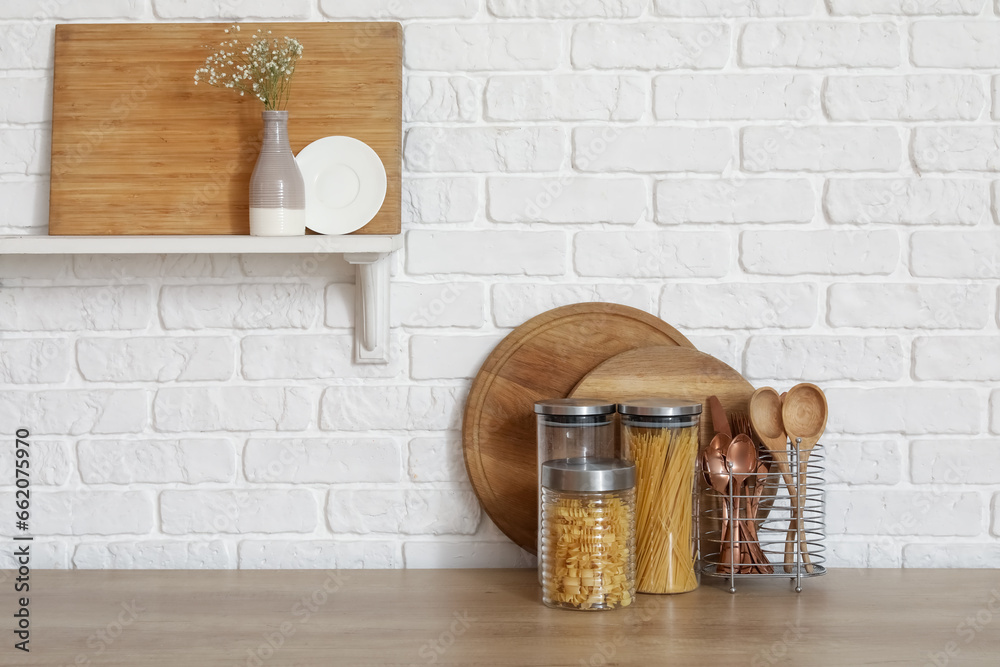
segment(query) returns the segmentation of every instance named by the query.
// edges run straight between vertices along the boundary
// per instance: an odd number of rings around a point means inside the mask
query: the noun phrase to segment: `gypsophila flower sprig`
[[[282,110],[287,103],[290,91],[291,78],[303,50],[302,44],[297,40],[287,36],[281,39],[270,37],[271,31],[258,30],[246,45],[240,41],[240,26],[234,23],[231,28],[224,31],[232,38],[220,43],[221,50],[207,57],[204,66],[195,71],[194,80],[196,85],[203,81],[213,86],[233,89],[243,96],[247,94],[255,96],[263,102],[265,110]]]

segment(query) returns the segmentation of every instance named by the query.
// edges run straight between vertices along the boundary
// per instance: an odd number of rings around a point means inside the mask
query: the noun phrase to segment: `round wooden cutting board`
[[[714,434],[707,400],[709,396],[716,395],[728,414],[737,410],[747,412],[754,387],[735,370],[715,357],[690,348],[656,346],[632,350],[618,355],[594,368],[571,390],[570,397],[595,397],[618,402],[641,397],[676,398],[702,403],[703,410],[700,426],[700,447],[707,447]]]
[[[536,423],[533,408],[536,401],[567,396],[585,375],[604,362],[628,350],[653,346],[693,349],[693,345],[675,329],[658,318],[634,308],[609,303],[588,303],[561,307],[535,317],[513,331],[491,353],[473,382],[465,410],[463,430],[463,451],[471,483],[487,514],[508,537],[527,551],[536,552],[537,516],[537,470]]]

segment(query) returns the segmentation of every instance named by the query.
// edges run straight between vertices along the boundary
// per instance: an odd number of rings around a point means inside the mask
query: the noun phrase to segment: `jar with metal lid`
[[[636,465],[637,565],[637,590],[641,593],[683,593],[695,589],[699,585],[697,518],[697,487],[695,483],[699,446],[699,427],[702,405],[692,401],[656,398],[632,400],[618,405],[621,418],[623,455]]]
[[[635,465],[619,459],[599,458],[549,460],[542,465],[541,490],[542,488],[539,563],[544,602],[547,606],[578,610],[606,610],[627,606],[634,600],[635,592]]]

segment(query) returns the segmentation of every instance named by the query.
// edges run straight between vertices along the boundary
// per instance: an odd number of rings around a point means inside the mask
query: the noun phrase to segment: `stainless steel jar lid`
[[[566,416],[585,416],[611,414],[616,412],[617,404],[598,399],[572,398],[541,400],[534,404],[535,414]]]
[[[699,415],[703,412],[702,404],[680,399],[652,398],[632,400],[618,404],[618,410],[621,414],[641,416],[664,417]]]
[[[620,459],[606,458],[572,458],[570,459],[553,459],[542,464],[542,486],[557,491],[584,492],[605,492],[626,490],[635,487],[635,464]]]

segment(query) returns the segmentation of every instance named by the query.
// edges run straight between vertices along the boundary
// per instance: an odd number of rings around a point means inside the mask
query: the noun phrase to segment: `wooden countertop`
[[[3,583],[1,665],[243,666],[480,665],[753,665],[995,665],[1000,655],[1000,570],[834,570],[823,577],[806,580],[799,595],[784,578],[740,583],[734,596],[715,580],[694,592],[677,596],[640,596],[633,606],[619,611],[586,613],[547,609],[541,604],[534,570],[254,571],[51,571],[32,571],[30,583],[31,653],[14,650],[11,629],[17,602],[9,571]]]

